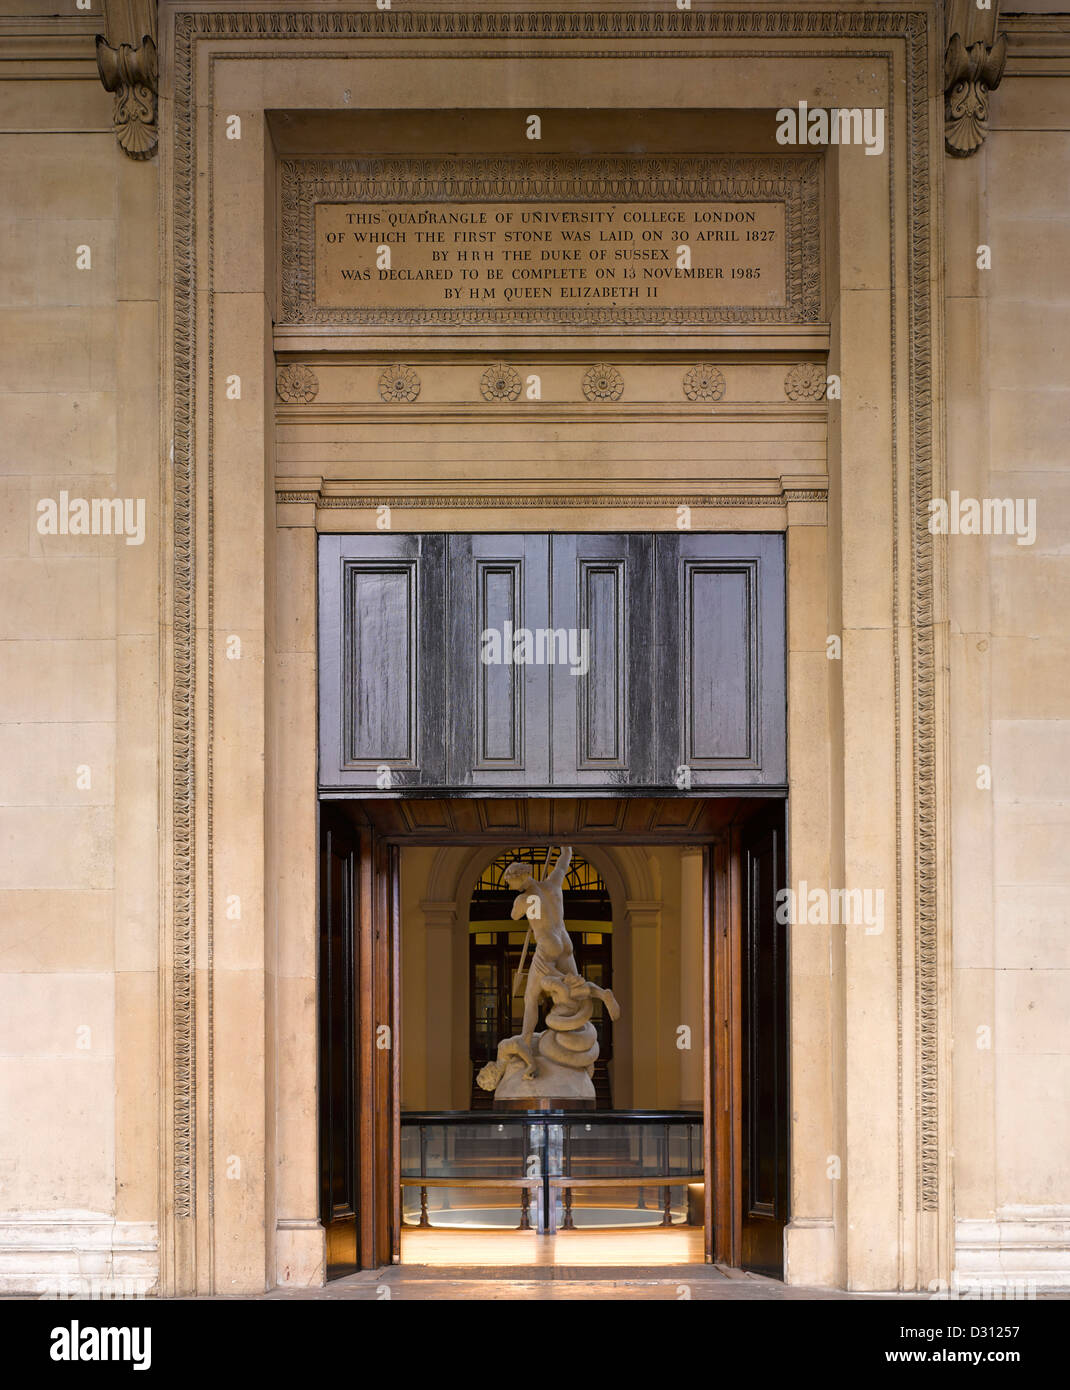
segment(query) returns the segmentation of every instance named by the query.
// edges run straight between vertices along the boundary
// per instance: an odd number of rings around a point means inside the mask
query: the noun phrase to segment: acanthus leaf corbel
[[[1005,66],[1007,44],[1006,35],[998,32],[999,0],[991,0],[987,8],[980,8],[975,0],[946,0],[946,43],[944,64],[945,120],[945,149],[950,156],[966,157],[974,153],[984,141],[988,126],[989,94],[999,86]]]
[[[149,159],[156,151],[158,143],[157,112],[158,74],[156,39],[156,0],[105,0],[105,34],[96,36],[97,67],[103,86],[114,94],[113,129],[120,147],[131,159]]]

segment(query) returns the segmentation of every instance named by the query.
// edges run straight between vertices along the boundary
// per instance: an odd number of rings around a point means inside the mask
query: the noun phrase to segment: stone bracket
[[[1005,33],[997,32],[999,0],[991,0],[990,8],[979,10],[975,0],[946,0],[946,44],[944,62],[945,120],[945,150],[952,157],[968,157],[979,149],[987,134],[989,94],[997,88],[1001,80],[1006,62],[1007,40]]]
[[[114,94],[113,129],[121,149],[132,159],[145,160],[155,154],[158,143],[157,111],[158,69],[156,40],[156,6],[153,0],[105,0],[105,34],[96,36],[97,67],[104,88]]]

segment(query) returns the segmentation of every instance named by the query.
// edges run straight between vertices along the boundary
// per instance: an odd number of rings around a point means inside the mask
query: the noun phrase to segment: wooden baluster
[[[564,1216],[563,1229],[570,1230],[575,1229],[572,1214],[572,1188],[570,1184],[563,1189],[564,1195]]]
[[[671,1198],[671,1185],[667,1184],[664,1187],[662,1226],[670,1226],[672,1223]]]
[[[530,1230],[531,1228],[529,1209],[530,1209],[530,1188],[526,1185],[521,1188],[521,1217],[519,1230]]]
[[[427,1193],[427,1186],[420,1185],[420,1202],[421,1212],[419,1224],[420,1228],[429,1228],[430,1224],[428,1216]]]

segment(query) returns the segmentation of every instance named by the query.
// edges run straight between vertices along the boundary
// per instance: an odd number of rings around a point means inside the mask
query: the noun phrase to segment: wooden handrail
[[[610,1187],[632,1186],[658,1188],[672,1185],[691,1184],[703,1181],[702,1173],[679,1177],[664,1177],[656,1175],[649,1175],[644,1178],[588,1178],[572,1176],[549,1176],[546,1180],[550,1186],[559,1188],[574,1187]]]
[[[469,1186],[478,1188],[497,1187],[526,1187],[533,1190],[542,1185],[542,1177],[501,1178],[455,1177],[451,1178],[409,1177],[402,1176],[401,1181],[402,1186],[444,1187],[456,1187]]]

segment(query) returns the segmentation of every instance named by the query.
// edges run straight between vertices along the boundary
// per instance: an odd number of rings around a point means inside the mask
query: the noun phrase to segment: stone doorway
[[[777,876],[783,872],[783,801],[771,798],[485,799],[324,801],[320,959],[321,1201],[330,1276],[391,1262],[434,1261],[518,1263],[516,1241],[531,1237],[530,1258],[545,1261],[549,1236],[569,1242],[587,1231],[609,1239],[617,1265],[626,1236],[671,1235],[675,1263],[698,1258],[780,1273],[787,1200],[786,959],[772,909]],[[468,991],[472,892],[505,848],[522,844],[540,852],[565,841],[595,870],[609,900],[614,948],[614,987],[625,1005],[613,1042],[614,1111],[537,1118],[472,1109]],[[648,1242],[635,1247],[634,1264],[661,1262]],[[483,827],[477,844],[467,824]]]

